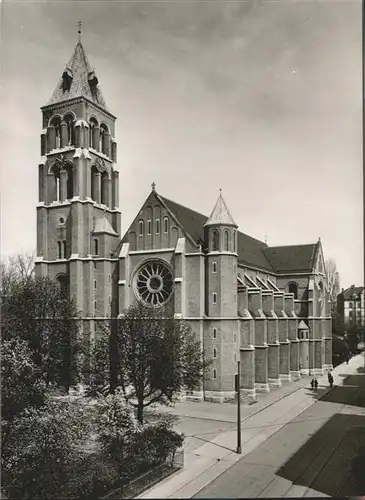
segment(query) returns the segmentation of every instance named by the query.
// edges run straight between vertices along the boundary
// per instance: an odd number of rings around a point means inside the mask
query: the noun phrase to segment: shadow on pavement
[[[308,389],[308,394],[310,394],[316,399],[321,399],[321,401],[330,402],[365,408],[365,374],[360,373],[353,375],[338,375],[344,377],[343,385],[339,386],[335,386],[331,389],[321,386],[316,390]]]
[[[365,468],[365,464],[360,463],[360,474],[359,470],[359,458],[362,462],[364,454],[360,455],[361,449],[365,450],[365,416],[342,414],[336,414],[315,433],[298,452],[289,459],[275,474],[290,481],[295,484],[307,487],[330,496],[360,496],[365,494],[365,486],[362,464]]]

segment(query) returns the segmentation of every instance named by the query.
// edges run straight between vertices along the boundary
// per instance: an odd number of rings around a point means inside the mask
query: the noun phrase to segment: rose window
[[[150,305],[157,306],[161,305],[169,299],[173,290],[173,277],[170,268],[164,263],[154,261],[156,262],[148,262],[139,269],[135,277],[135,290],[138,297],[144,302]]]

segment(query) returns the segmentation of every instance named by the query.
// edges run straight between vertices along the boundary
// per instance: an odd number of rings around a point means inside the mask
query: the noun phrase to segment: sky
[[[321,238],[325,257],[336,261],[342,287],[363,283],[363,239],[361,54],[361,1],[296,0],[202,1],[44,1],[28,2],[4,1],[1,5],[1,115],[0,135],[1,195],[1,256],[34,251],[36,244],[36,210],[40,151],[41,107],[47,103],[77,43],[77,22],[82,21],[82,41],[90,63],[94,67],[109,110],[118,117],[116,131],[123,234],[127,229],[155,183],[159,194],[209,216],[221,189],[226,202],[241,231],[274,246],[311,243]]]

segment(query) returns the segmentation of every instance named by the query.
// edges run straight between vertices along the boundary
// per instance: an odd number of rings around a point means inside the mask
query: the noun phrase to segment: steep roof
[[[310,272],[313,268],[315,254],[318,243],[312,244],[287,246],[269,247],[265,248],[263,252],[268,260],[271,264],[274,271],[279,274],[294,272]]]
[[[222,196],[221,192],[210,216],[204,226],[213,225],[232,225],[238,227],[234,220]]]
[[[283,274],[293,272],[311,272],[314,262],[318,243],[306,245],[285,246],[277,247],[269,247],[263,242],[249,236],[237,230],[238,240],[237,245],[238,261],[240,264],[264,270],[272,273]],[[179,223],[187,235],[198,245],[203,244],[204,240],[204,225],[208,222],[208,217],[200,213],[190,209],[158,194],[153,189],[146,201],[144,205],[151,202],[150,196],[156,196],[156,199],[163,203]],[[118,245],[115,251],[115,255],[119,255],[120,250],[127,237],[128,231]]]
[[[358,300],[360,299],[360,295],[361,293],[364,289],[364,287],[360,286],[354,287],[356,286],[352,286],[345,290],[344,289],[343,296],[344,300],[353,300],[353,295],[356,294],[358,298],[356,299]]]
[[[159,198],[166,204],[167,208],[171,211],[187,233],[198,243],[204,239],[204,226],[208,220],[208,217],[190,209],[159,195]],[[273,270],[270,264],[266,258],[262,250],[267,247],[265,243],[251,237],[243,233],[238,231],[238,261],[243,264],[249,265],[272,272]]]
[[[47,105],[78,97],[85,97],[100,106],[104,109],[107,110],[106,102],[98,85],[98,81],[95,74],[88,61],[81,41],[78,41],[73,54],[64,71],[54,91],[50,100]],[[65,88],[65,81],[70,82],[69,88]]]

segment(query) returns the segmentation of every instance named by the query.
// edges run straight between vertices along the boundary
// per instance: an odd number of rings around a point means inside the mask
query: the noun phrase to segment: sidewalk
[[[207,403],[185,402],[179,403],[173,408],[168,411],[183,418],[196,419],[202,422],[214,421],[227,423],[229,430],[217,434],[204,444],[190,451],[185,453],[185,468],[142,494],[137,498],[190,498],[196,494],[239,460],[251,452],[293,419],[316,402],[309,388],[311,377],[304,377],[300,380],[292,383],[285,383],[282,387],[274,389],[271,393],[259,395],[257,403],[251,406],[243,406],[241,412],[241,421],[242,451],[240,455],[235,452],[237,436],[236,425],[236,405],[229,403]],[[364,365],[364,354],[353,357],[349,364],[341,364],[333,370],[334,385],[342,385],[344,375],[355,373],[359,367]],[[329,392],[326,374],[318,378],[319,385],[322,390],[321,397]]]

